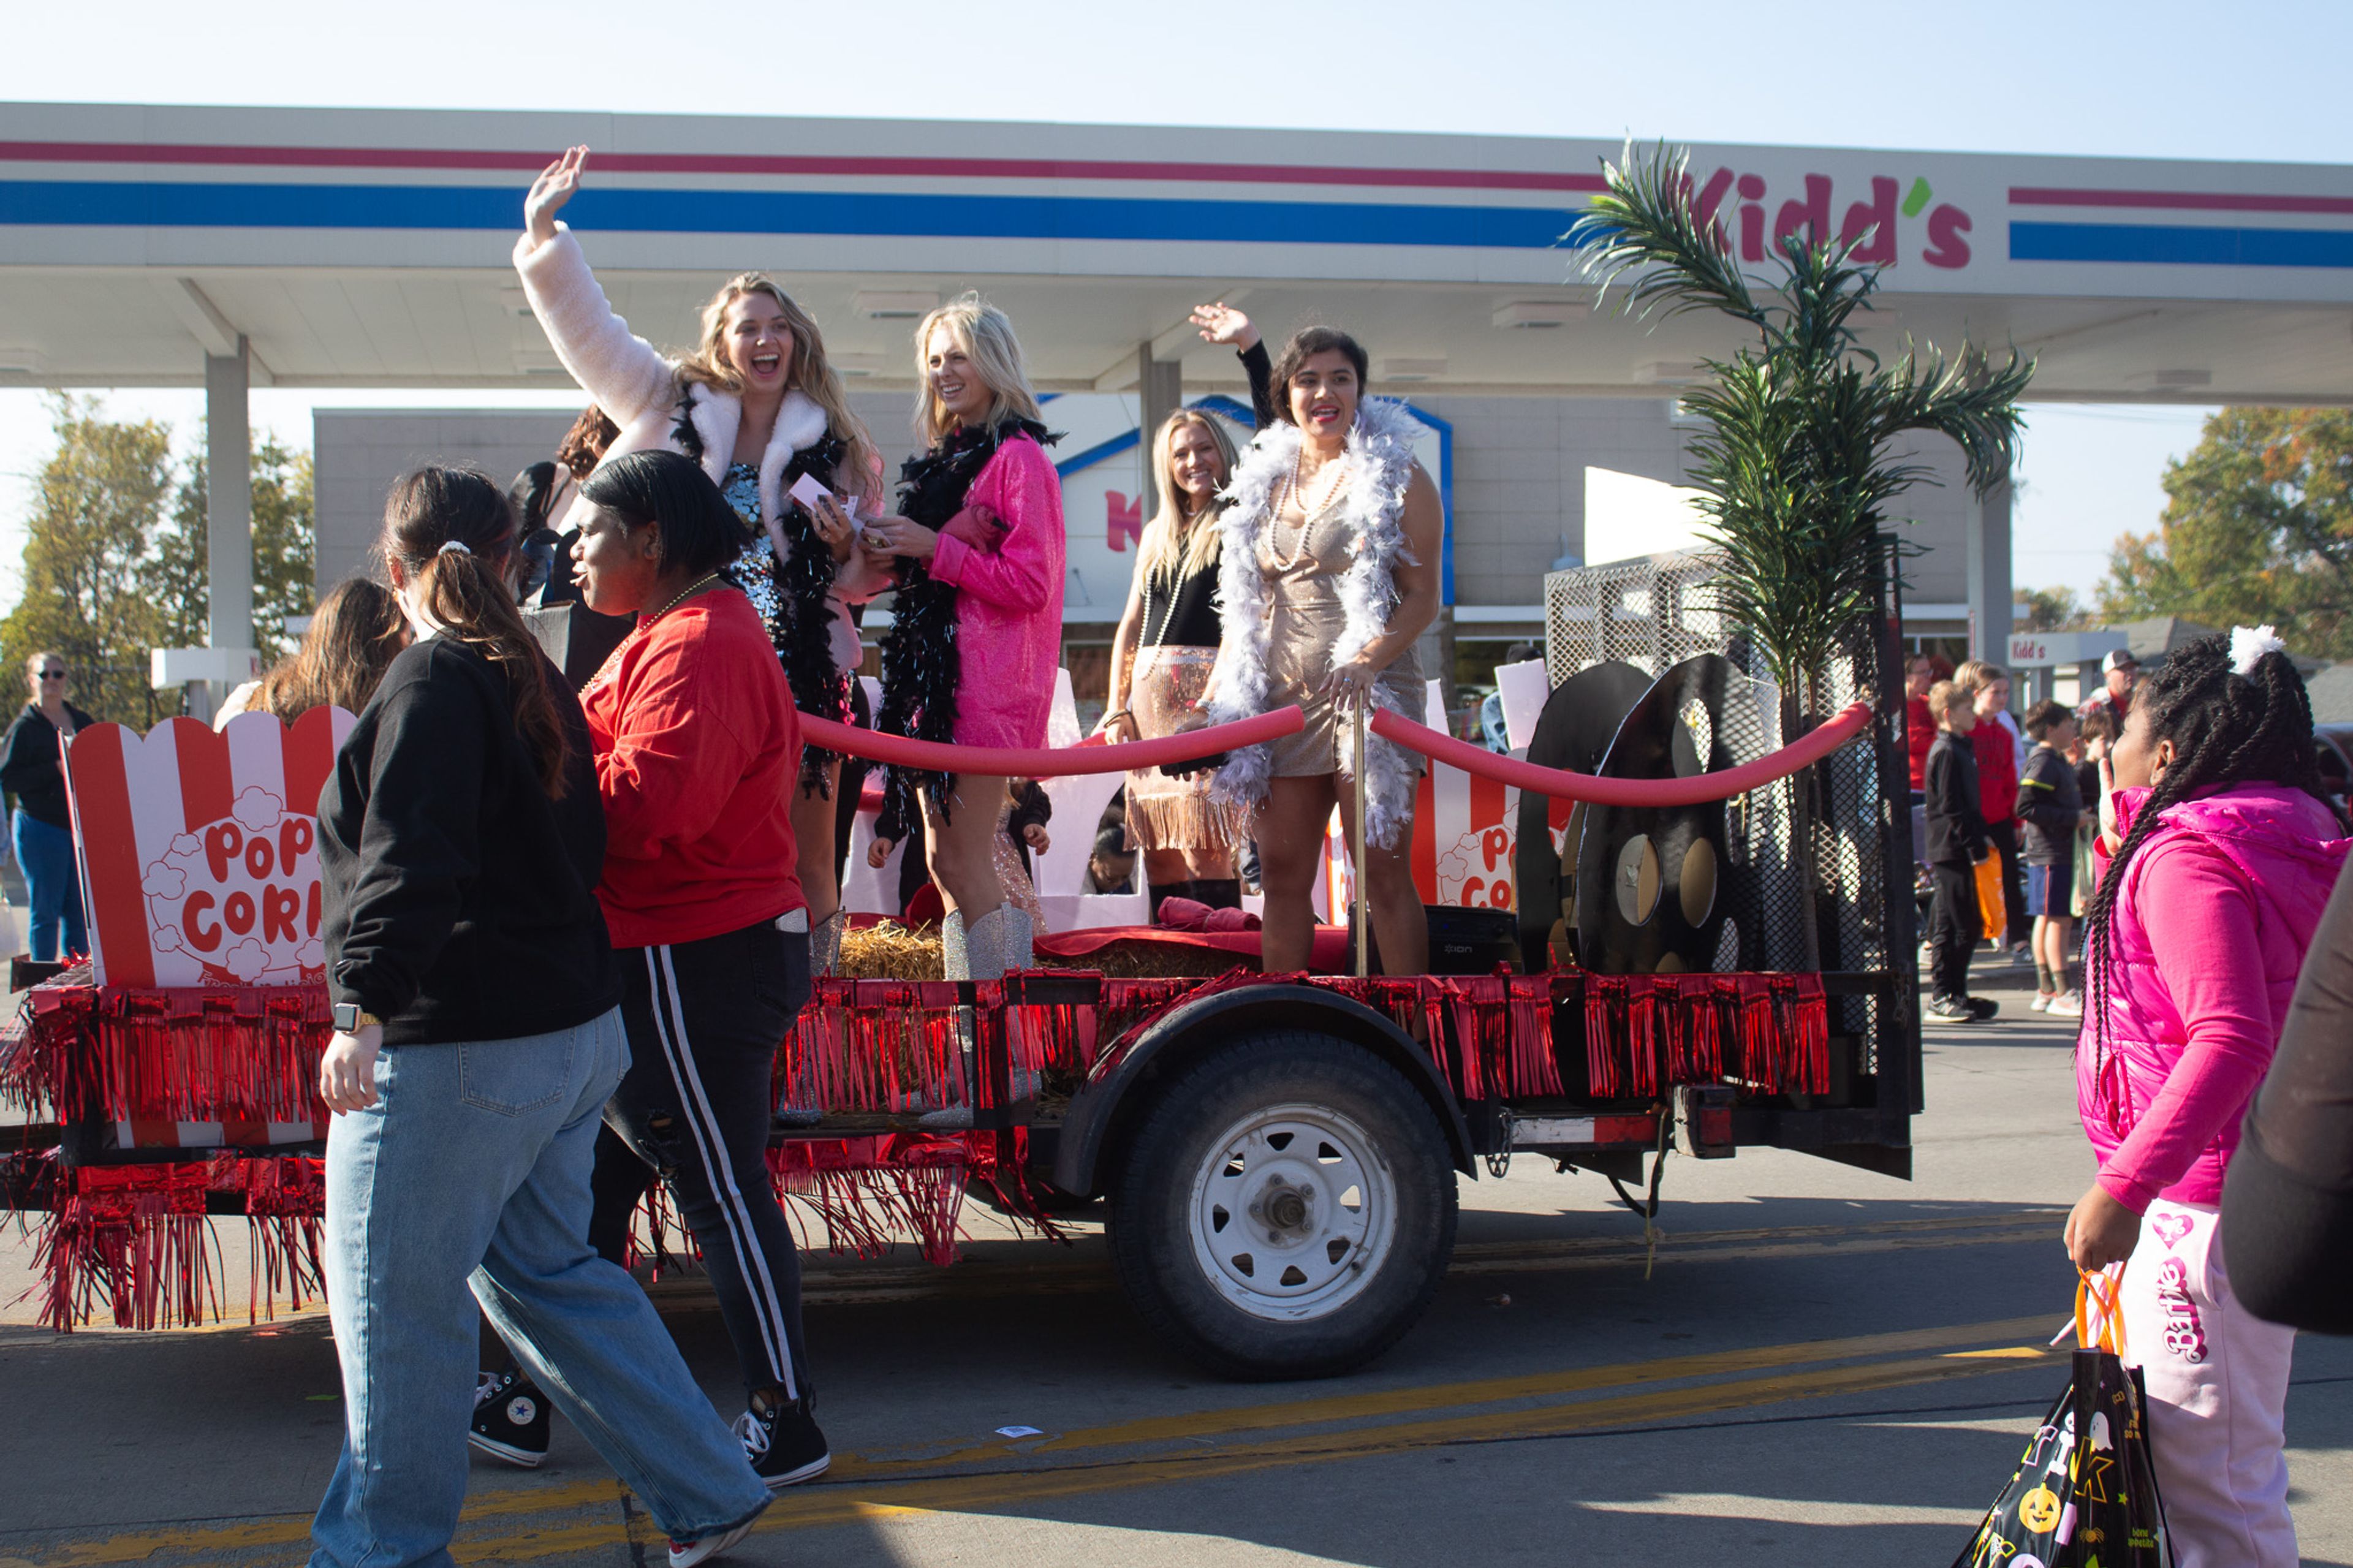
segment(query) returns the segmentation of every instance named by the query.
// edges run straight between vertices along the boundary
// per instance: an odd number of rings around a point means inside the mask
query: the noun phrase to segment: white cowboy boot
[[[944,980],[955,981],[972,978],[969,958],[967,931],[960,910],[949,910],[944,916],[941,928]]]
[[[839,908],[812,927],[810,937],[811,973],[816,976],[831,976],[838,970],[848,910]]]

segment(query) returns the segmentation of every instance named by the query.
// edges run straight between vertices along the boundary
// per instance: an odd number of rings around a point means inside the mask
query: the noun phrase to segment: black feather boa
[[[762,584],[739,581],[761,615],[800,712],[839,722],[849,721],[849,677],[838,668],[832,654],[829,598],[839,568],[829,545],[818,536],[807,510],[787,494],[794,480],[806,473],[832,487],[847,445],[830,430],[823,438],[795,453],[782,472],[779,490],[786,493],[778,526],[792,553],[788,561],[769,561],[774,592],[761,592]],[[801,764],[801,787],[827,796],[826,772],[836,754],[815,747],[804,747]],[[691,422],[690,398],[681,397],[672,436],[685,455],[700,464],[704,458],[704,443]],[[765,531],[757,519],[747,519],[754,545],[765,541]]]
[[[880,731],[943,744],[954,742],[961,673],[955,611],[956,585],[934,579],[922,563],[901,556],[892,604],[893,625],[881,639],[883,700],[874,723]],[[899,503],[902,514],[926,528],[938,531],[962,509],[973,480],[1005,441],[1024,432],[1045,447],[1060,438],[1034,421],[1011,418],[994,429],[960,429],[929,451],[906,460],[900,478]],[[911,825],[918,819],[916,794],[923,794],[945,821],[954,774],[892,767],[885,786],[883,821]]]

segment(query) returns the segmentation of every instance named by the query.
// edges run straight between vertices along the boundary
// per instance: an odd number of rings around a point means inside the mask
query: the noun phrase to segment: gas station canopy
[[[1234,362],[1184,325],[1192,304],[1223,296],[1278,330],[1314,319],[1345,325],[1368,345],[1377,384],[1456,393],[1662,396],[1737,341],[1699,317],[1650,328],[1599,313],[1561,237],[1620,146],[1599,141],[765,118],[0,105],[0,385],[157,385],[203,383],[206,359],[247,352],[253,382],[294,386],[558,387],[564,376],[523,303],[508,259],[531,176],[567,143],[594,149],[586,187],[566,212],[622,313],[657,342],[683,343],[716,280],[753,267],[776,274],[823,325],[835,357],[861,385],[910,384],[909,317],[973,287],[1009,311],[1045,391],[1117,391],[1138,384],[1141,361],[1176,362],[1191,387],[1234,384]],[[1873,346],[1969,338],[2039,357],[2038,400],[2353,401],[2353,168],[1701,145],[1692,153],[1693,195],[1760,273],[1776,231],[1874,229],[1872,256],[1886,265]]]

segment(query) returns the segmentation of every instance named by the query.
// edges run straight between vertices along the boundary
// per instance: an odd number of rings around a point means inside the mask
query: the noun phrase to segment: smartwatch
[[[355,1004],[337,1003],[332,1006],[332,1025],[338,1033],[355,1035],[363,1027],[372,1025],[381,1025],[382,1021]]]

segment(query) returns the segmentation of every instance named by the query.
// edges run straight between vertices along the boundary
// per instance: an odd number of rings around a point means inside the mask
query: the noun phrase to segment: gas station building
[[[214,647],[233,651],[250,616],[246,395],[252,385],[439,389],[446,409],[320,411],[315,428],[321,582],[363,570],[387,480],[420,459],[473,458],[501,478],[547,455],[570,415],[467,409],[469,389],[565,386],[509,264],[530,178],[567,144],[593,148],[587,184],[565,213],[618,310],[657,344],[690,343],[700,303],[733,272],[768,270],[811,312],[892,460],[911,447],[912,319],[939,300],[977,288],[1011,315],[1057,429],[1071,533],[1068,646],[1081,691],[1125,595],[1135,532],[1154,505],[1137,440],[1181,401],[1246,412],[1239,363],[1186,323],[1193,304],[1220,298],[1248,311],[1272,341],[1312,321],[1348,329],[1373,356],[1372,390],[1407,400],[1430,432],[1422,450],[1449,510],[1440,637],[1472,653],[1541,631],[1542,574],[1642,539],[1607,510],[1632,479],[1680,483],[1693,431],[1677,392],[1741,341],[1719,318],[1637,323],[1601,308],[1562,237],[1620,146],[1603,141],[924,121],[0,104],[0,386],[204,385],[208,402]],[[1875,231],[1866,256],[1885,267],[1868,343],[1889,355],[1910,341],[2034,355],[2036,401],[2336,404],[2353,400],[2353,167],[1704,145],[1691,150],[1694,197],[1761,272],[1778,233]],[[1907,637],[2000,659],[2010,654],[2010,490],[1971,497],[1950,444],[1926,437],[1913,454],[1943,481],[1908,493]]]

